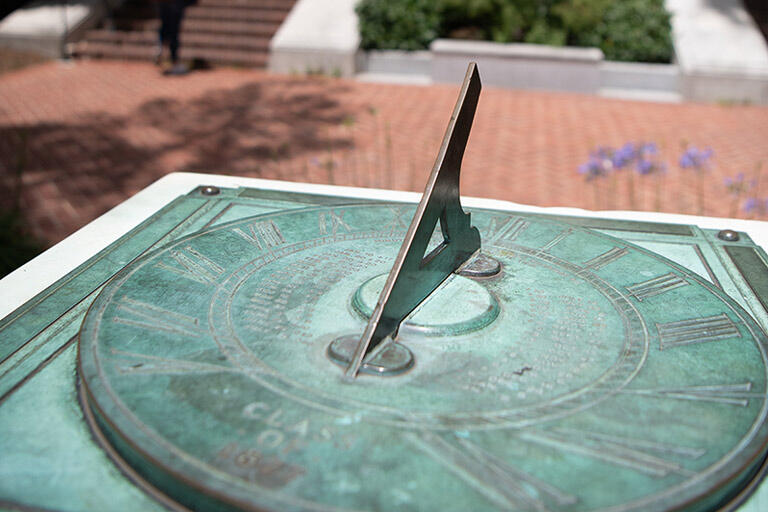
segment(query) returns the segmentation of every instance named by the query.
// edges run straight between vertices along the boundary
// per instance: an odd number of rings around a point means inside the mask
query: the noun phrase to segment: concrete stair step
[[[274,22],[280,23],[286,17],[288,10],[265,9],[258,7],[244,7],[238,6],[234,7],[222,6],[190,6],[185,10],[184,21],[201,19],[210,20]],[[115,17],[125,20],[141,20],[154,19],[158,16],[156,10],[150,6],[127,6]]]
[[[258,9],[254,8],[235,8],[194,6],[187,9],[185,13],[185,20],[201,19],[212,20],[254,21],[257,22],[274,22],[279,23],[283,21],[286,16],[287,12],[282,11]]]
[[[268,55],[264,52],[259,52],[238,50],[194,47],[181,47],[180,52],[180,58],[185,60],[202,59],[215,64],[226,64],[262,68],[266,66]],[[103,42],[93,42],[83,41],[75,45],[75,54],[80,57],[86,57],[151,60],[154,56],[154,49],[153,45],[135,44],[119,44]]]
[[[196,6],[207,7],[240,7],[247,8],[270,9],[278,10],[288,12],[293,6],[296,0],[198,0]]]
[[[182,28],[184,32],[211,33],[245,35],[271,37],[276,32],[281,23],[275,22],[230,21],[195,19],[188,19],[183,22]],[[128,22],[117,22],[116,27],[121,31],[157,31],[160,25],[159,20],[132,20]]]
[[[182,47],[195,47],[226,48],[255,51],[268,51],[270,38],[264,37],[244,36],[238,35],[188,32],[183,30],[180,37]],[[157,33],[153,31],[125,31],[91,30],[86,36],[87,42],[101,43],[147,45],[157,45]]]

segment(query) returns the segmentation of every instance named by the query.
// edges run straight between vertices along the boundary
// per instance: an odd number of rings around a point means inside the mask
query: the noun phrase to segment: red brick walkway
[[[182,170],[409,190],[421,189],[432,164],[458,90],[458,86],[402,86],[359,83],[337,79],[273,76],[260,72],[231,69],[197,72],[181,78],[162,77],[150,64],[116,62],[51,62],[0,76],[0,207],[9,207],[13,200],[12,186],[15,169],[23,168],[22,205],[32,232],[51,245],[168,172]],[[728,216],[733,208],[722,179],[742,171],[752,176],[757,163],[763,161],[768,182],[768,107],[691,104],[673,105],[604,99],[592,96],[485,88],[463,166],[463,194],[541,205],[565,205],[589,208],[632,208],[697,213],[698,193],[690,172],[676,168],[682,142],[711,147],[715,152],[714,166],[703,182],[704,214]],[[634,179],[636,191],[632,200],[626,175],[599,184],[598,196],[576,171],[592,147],[644,140],[657,141],[671,169],[659,188],[653,178]]]

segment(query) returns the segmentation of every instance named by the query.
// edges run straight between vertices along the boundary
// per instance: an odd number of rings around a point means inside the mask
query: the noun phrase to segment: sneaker
[[[169,75],[178,76],[187,74],[188,70],[187,66],[181,63],[177,63],[167,70],[166,70],[164,74]]]
[[[163,47],[159,45],[156,45],[154,49],[153,56],[153,60],[154,64],[158,66],[162,63]]]

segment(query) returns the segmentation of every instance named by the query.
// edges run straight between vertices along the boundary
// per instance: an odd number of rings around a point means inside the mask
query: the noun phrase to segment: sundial
[[[766,417],[768,290],[765,253],[743,232],[648,222],[579,218],[462,206],[459,194],[460,166],[481,89],[477,69],[471,64],[421,202],[407,203],[202,185],[176,200],[1,321],[0,343],[0,508],[61,510],[456,510],[591,511],[760,509],[762,492],[747,501],[762,479],[768,439]]]

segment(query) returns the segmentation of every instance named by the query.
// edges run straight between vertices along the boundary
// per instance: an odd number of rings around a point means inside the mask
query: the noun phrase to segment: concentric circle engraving
[[[501,263],[502,272],[492,279],[472,281],[468,307],[449,301],[421,312],[421,327],[454,326],[439,333],[404,328],[397,339],[413,354],[413,364],[405,374],[384,378],[361,375],[353,384],[342,380],[343,369],[329,360],[326,348],[335,338],[364,330],[360,291],[389,270],[402,238],[410,206],[380,205],[306,209],[256,217],[218,226],[177,241],[129,265],[107,285],[86,316],[80,335],[80,370],[89,404],[118,451],[144,476],[180,501],[194,494],[203,508],[299,510],[401,509],[480,510],[638,510],[706,506],[734,493],[765,450],[766,337],[744,311],[710,284],[665,259],[614,238],[548,220],[490,212],[471,214],[483,237],[483,252]]]

